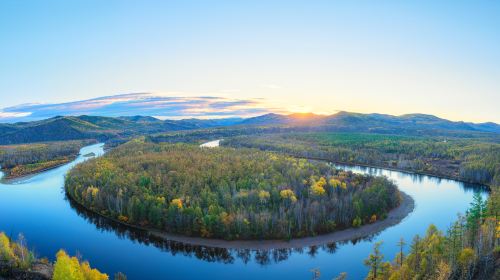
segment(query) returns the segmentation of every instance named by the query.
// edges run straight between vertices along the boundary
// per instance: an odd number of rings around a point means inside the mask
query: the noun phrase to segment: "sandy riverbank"
[[[400,192],[402,196],[401,204],[396,208],[389,212],[386,219],[370,224],[364,225],[358,228],[351,228],[317,236],[293,239],[289,241],[281,240],[237,240],[231,241],[216,239],[209,239],[197,237],[192,237],[170,234],[155,230],[146,230],[153,236],[169,240],[203,246],[232,249],[254,249],[259,250],[293,248],[298,248],[352,240],[370,236],[399,223],[413,211],[415,206],[414,200],[408,195],[403,192]]]

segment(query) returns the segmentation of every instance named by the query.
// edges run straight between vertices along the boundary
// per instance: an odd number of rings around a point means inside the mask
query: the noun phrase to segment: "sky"
[[[58,103],[23,104],[5,108],[0,113],[0,122],[6,122],[10,123],[22,121],[33,121],[58,116],[73,116],[88,115],[114,117],[121,116],[152,116],[161,119],[188,119],[192,118],[203,119],[237,118],[258,116],[270,113],[289,114],[287,110],[280,107],[272,107],[268,100],[259,98],[253,99],[236,99],[227,97],[205,96],[195,96],[189,97],[169,94],[149,93],[129,93],[117,95],[106,96],[84,100]]]
[[[453,120],[500,123],[500,1],[271,1],[177,1],[89,0],[57,1],[1,0],[0,5],[0,119],[16,117],[14,109],[25,103],[60,104],[117,95],[144,93],[173,98],[183,98],[192,112],[194,106],[190,98],[213,97],[230,102],[247,102],[244,112],[238,106],[233,114],[255,114],[267,111],[333,113],[340,111],[395,114],[426,113]],[[174,111],[156,113],[173,116]],[[200,112],[207,106],[201,101]],[[29,110],[38,108],[28,104]]]

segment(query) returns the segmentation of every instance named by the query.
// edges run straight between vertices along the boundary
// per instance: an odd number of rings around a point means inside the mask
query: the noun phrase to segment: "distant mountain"
[[[294,114],[289,115],[269,114],[246,119],[240,123],[244,125],[269,126],[279,125],[288,126],[322,127],[324,129],[343,131],[372,132],[387,133],[396,133],[426,131],[451,131],[500,133],[500,125],[491,122],[485,123],[454,122],[431,115],[421,114],[408,114],[399,116],[395,116],[383,114],[366,114],[347,112],[340,112],[332,115]]]
[[[161,122],[162,121],[158,119],[150,116],[144,116],[139,115],[135,116],[126,116],[118,117],[118,119],[140,123],[143,123],[148,124]]]
[[[0,145],[47,141],[86,139],[96,139],[103,141],[113,138],[125,138],[139,135],[161,133],[173,131],[203,129],[207,128],[233,126],[294,127],[293,132],[298,130],[353,132],[382,133],[416,135],[420,134],[433,135],[457,135],[466,136],[472,133],[493,134],[497,138],[500,133],[500,125],[493,123],[481,123],[455,122],[429,115],[421,114],[411,114],[396,116],[381,114],[366,114],[346,112],[341,112],[331,115],[299,114],[282,115],[273,113],[246,119],[234,118],[201,120],[203,119],[162,120],[147,116],[108,117],[94,116],[59,116],[39,121],[8,124],[0,124]]]
[[[122,117],[115,118],[111,117],[89,116],[84,115],[76,117],[72,116],[59,116],[40,121],[13,123],[15,124],[0,124],[0,145],[48,141],[70,140],[83,139],[97,139],[103,141],[111,138],[126,137],[137,135],[182,130],[188,130],[230,125],[241,122],[241,119],[229,119],[207,120],[192,119],[184,120],[167,120],[163,121],[152,117],[144,116]]]
[[[296,113],[288,115],[283,115],[272,113],[264,115],[245,119],[239,124],[244,125],[261,125],[265,126],[272,125],[310,125],[321,124],[325,120],[326,116],[309,113]]]

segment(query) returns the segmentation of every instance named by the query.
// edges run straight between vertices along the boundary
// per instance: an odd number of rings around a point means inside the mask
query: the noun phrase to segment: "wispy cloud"
[[[0,112],[0,120],[2,119],[15,118],[19,118],[28,116],[32,114],[31,112]]]
[[[235,99],[223,97],[209,96],[184,97],[158,93],[130,93],[79,101],[53,104],[26,104],[5,108],[0,110],[0,122],[11,122],[35,120],[47,118],[59,115],[90,115],[113,116],[149,115],[165,119],[198,118],[245,117],[258,115],[282,110],[276,108],[272,108],[267,104],[265,99]]]

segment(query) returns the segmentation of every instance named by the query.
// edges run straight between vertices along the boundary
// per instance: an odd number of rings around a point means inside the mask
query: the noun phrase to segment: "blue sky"
[[[499,102],[500,94],[500,2],[492,1],[128,1],[124,0],[36,1],[1,0],[0,8],[0,108],[7,108],[24,103],[61,103],[127,93],[147,92],[176,97],[214,96],[236,100],[252,100],[262,98],[255,106],[295,112],[333,113],[340,110],[368,113],[373,112],[393,114],[428,113],[455,120],[500,122]]]

